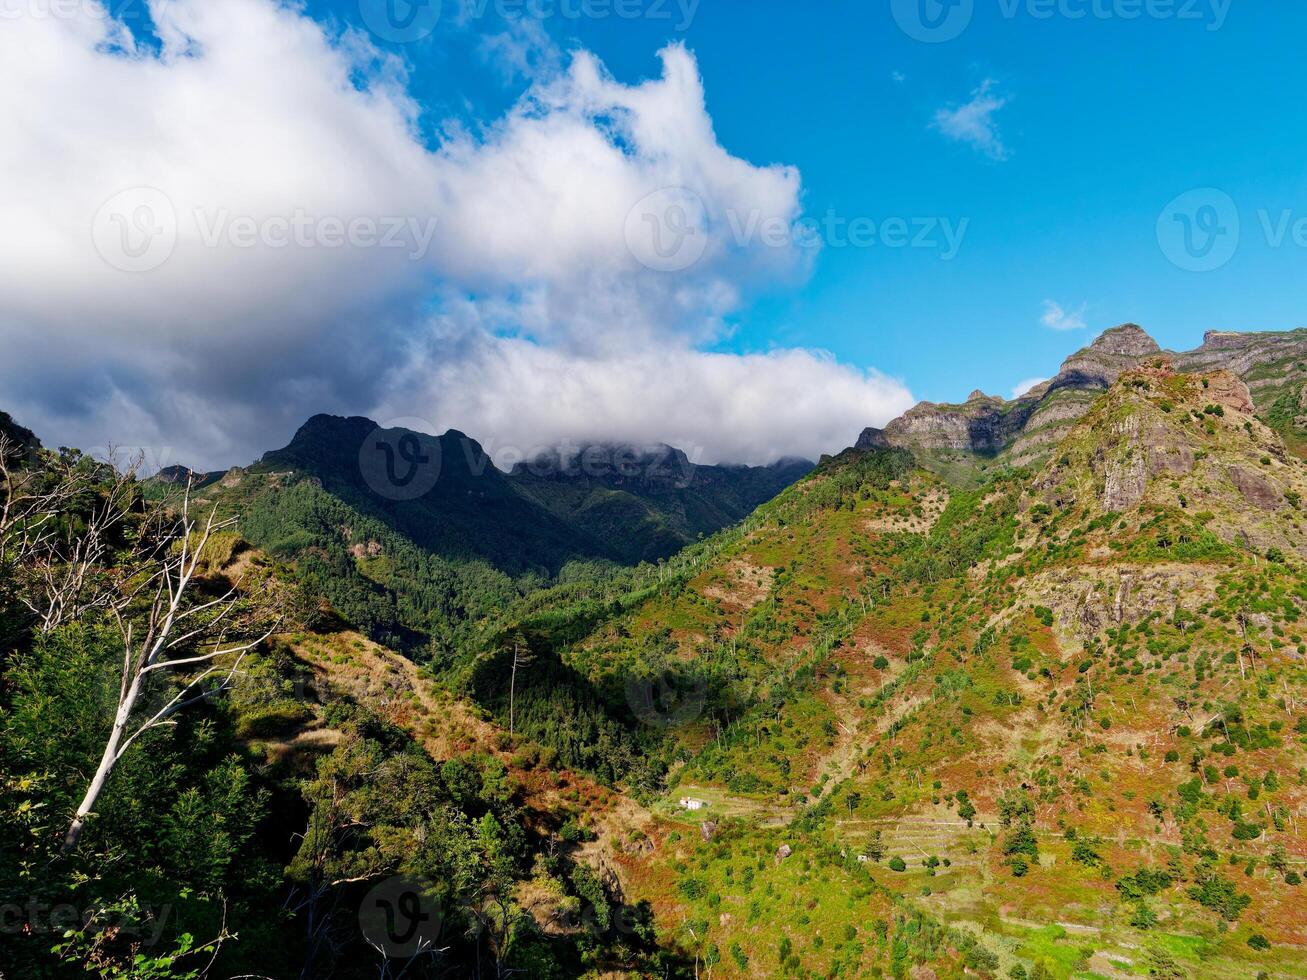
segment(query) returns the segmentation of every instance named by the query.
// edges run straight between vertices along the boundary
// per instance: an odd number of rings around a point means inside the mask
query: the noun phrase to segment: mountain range
[[[166,470],[145,488],[156,497],[189,480],[198,500],[240,520],[212,556],[214,587],[236,586],[253,606],[270,593],[287,622],[198,732],[177,744],[246,758],[268,811],[263,846],[280,855],[292,830],[323,851],[311,859],[340,869],[331,907],[353,908],[352,882],[413,873],[437,881],[454,929],[434,970],[470,976],[486,962],[531,976],[1004,978],[1011,980],[1307,976],[1307,832],[1307,462],[1303,462],[1307,333],[1210,334],[1196,352],[1164,352],[1136,325],[1123,325],[1068,358],[1057,375],[1014,401],[976,394],[962,405],[923,404],[814,466],[700,467],[670,447],[587,446],[545,454],[501,472],[469,436],[386,430],[363,418],[313,417],[286,447],[224,474]],[[314,866],[300,852],[233,908],[243,943],[225,955],[313,962],[290,933],[270,941],[254,924],[285,913],[274,883],[297,889]],[[343,963],[362,962],[371,950],[350,913],[334,921]],[[36,719],[58,702],[45,696],[0,718]],[[174,836],[203,825],[178,804],[167,824]],[[338,835],[302,834],[306,811],[340,829]],[[85,764],[41,764],[75,786]],[[452,854],[472,855],[459,878],[446,870]],[[33,674],[15,672],[5,692],[21,692]],[[62,745],[63,741],[2,739],[0,745]]]
[[[1181,353],[1164,352],[1137,324],[1126,324],[1106,331],[1088,346],[1068,357],[1055,376],[1010,401],[975,390],[964,404],[921,403],[881,429],[867,427],[856,442],[858,448],[895,446],[910,449],[940,465],[951,463],[983,467],[992,459],[1000,464],[1022,465],[1044,458],[1123,372],[1134,369],[1150,358],[1163,353],[1178,372],[1228,370],[1247,383],[1257,412],[1277,419],[1277,426],[1297,445],[1307,431],[1306,408],[1296,400],[1307,375],[1307,330],[1258,333],[1209,332],[1198,349]]]
[[[306,477],[363,512],[377,516],[424,549],[443,556],[483,559],[512,575],[540,569],[555,575],[568,561],[600,559],[627,564],[664,559],[692,541],[734,523],[812,469],[812,462],[786,458],[767,466],[701,465],[673,447],[584,443],[572,450],[543,453],[501,472],[476,440],[454,429],[438,437],[404,429],[384,429],[367,418],[318,415],[306,421],[286,447],[265,453],[254,465],[198,475],[182,467],[170,467],[157,475],[162,482],[175,484],[192,477],[198,489],[238,486],[247,476],[281,485]],[[403,457],[404,447],[411,442],[413,463]]]

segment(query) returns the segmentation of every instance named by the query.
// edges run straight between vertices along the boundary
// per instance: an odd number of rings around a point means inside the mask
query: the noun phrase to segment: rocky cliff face
[[[988,457],[1001,455],[1016,466],[1041,460],[1086,413],[1097,397],[1112,386],[1121,375],[1163,356],[1179,372],[1194,373],[1225,370],[1247,384],[1256,412],[1264,414],[1283,398],[1292,398],[1300,414],[1307,414],[1297,402],[1307,375],[1307,330],[1278,333],[1209,333],[1200,349],[1183,353],[1166,353],[1139,325],[1127,324],[1106,331],[1088,346],[1067,358],[1056,376],[1011,402],[976,391],[963,405],[921,403],[882,429],[866,428],[855,445],[861,449],[890,447]]]
[[[1001,451],[1016,433],[1027,414],[1019,412],[1014,416],[1005,410],[1007,404],[1000,398],[976,392],[964,405],[953,405],[922,402],[881,430],[870,428],[864,431],[857,444],[858,448],[898,447],[940,450],[967,451],[991,454]]]
[[[1258,412],[1263,411],[1289,390],[1296,396],[1307,376],[1307,329],[1287,332],[1237,333],[1212,331],[1207,333],[1202,346],[1191,352],[1173,355],[1177,369],[1187,372],[1226,370],[1240,377],[1248,385]]]
[[[1272,548],[1307,555],[1307,533],[1300,520],[1299,506],[1307,492],[1307,470],[1289,454],[1279,436],[1255,416],[1253,400],[1245,383],[1230,371],[1177,373],[1167,360],[1125,374],[1071,430],[1030,486],[1030,502],[1043,504],[1051,514],[1077,512],[1087,516],[1131,515],[1127,524],[1162,526],[1157,515],[1189,518],[1227,544],[1263,552]],[[1191,527],[1162,537],[1180,545],[1200,534]]]

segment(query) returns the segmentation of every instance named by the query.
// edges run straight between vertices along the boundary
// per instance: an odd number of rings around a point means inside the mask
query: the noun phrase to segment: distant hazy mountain
[[[710,534],[739,519],[813,468],[810,462],[787,460],[769,467],[696,466],[681,451],[665,446],[588,445],[567,456],[556,453],[519,464],[508,475],[499,470],[476,440],[454,429],[439,437],[399,429],[383,430],[367,418],[318,415],[306,422],[286,448],[265,454],[251,472],[292,471],[315,476],[328,491],[369,512],[381,514],[396,529],[423,548],[439,553],[476,555],[511,573],[537,567],[556,571],[570,559],[601,558],[626,563],[664,558],[703,534]]]
[[[515,466],[509,478],[516,486],[554,514],[614,549],[621,561],[652,560],[674,552],[688,542],[739,521],[758,506],[809,472],[814,464],[804,460],[786,459],[764,467],[695,465],[682,451],[665,445],[642,447],[593,443],[568,454],[549,453]]]

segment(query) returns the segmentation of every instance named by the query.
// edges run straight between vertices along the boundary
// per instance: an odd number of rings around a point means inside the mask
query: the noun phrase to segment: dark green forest
[[[382,976],[571,976],[607,962],[641,965],[660,975],[681,975],[680,958],[655,946],[649,909],[628,907],[572,855],[578,836],[549,814],[523,812],[521,792],[497,757],[471,755],[434,760],[404,732],[361,705],[323,689],[277,637],[292,631],[329,632],[351,622],[423,659],[472,672],[478,650],[491,652],[514,603],[546,582],[435,556],[307,481],[247,503],[239,528],[197,492],[138,480],[70,451],[52,453],[10,438],[5,440],[0,551],[0,625],[4,654],[0,717],[0,974],[13,977]],[[578,912],[572,927],[547,936],[517,901],[518,887],[527,880],[552,882]],[[328,539],[342,520],[387,547],[387,572],[363,576]],[[396,959],[367,910],[411,910],[423,927]],[[588,568],[584,588],[564,582],[557,590],[578,595],[576,616],[594,615],[580,595],[623,594],[644,572],[610,576]],[[315,749],[269,755],[267,744],[315,727],[332,738]],[[102,790],[89,807],[83,797],[111,758]],[[222,573],[234,560],[248,566],[237,588]],[[265,544],[267,553],[253,551],[242,534]]]

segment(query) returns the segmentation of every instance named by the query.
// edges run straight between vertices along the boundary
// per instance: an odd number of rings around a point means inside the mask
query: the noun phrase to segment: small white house
[[[707,801],[689,797],[684,797],[679,800],[679,805],[684,809],[690,811],[697,811],[706,808],[708,805]]]

